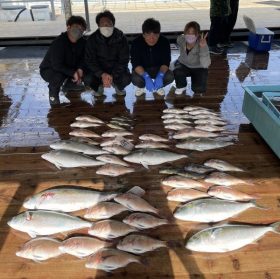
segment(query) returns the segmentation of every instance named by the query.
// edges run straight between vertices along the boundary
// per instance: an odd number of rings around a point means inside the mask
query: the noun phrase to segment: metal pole
[[[66,22],[72,15],[71,0],[65,0],[63,1],[64,5],[64,10]]]
[[[84,0],[85,9],[85,13],[87,26],[87,31],[91,31],[90,25],[89,12],[88,4],[88,0]]]

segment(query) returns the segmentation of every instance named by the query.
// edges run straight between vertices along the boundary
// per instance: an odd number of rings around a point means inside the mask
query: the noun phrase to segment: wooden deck
[[[176,97],[170,92],[164,99],[149,94],[144,98],[136,100],[133,94],[133,86],[128,86],[126,99],[116,99],[109,90],[105,100],[94,100],[90,92],[60,98],[66,102],[59,108],[50,109],[48,102],[48,93],[46,85],[39,77],[38,66],[42,58],[33,56],[39,48],[31,50],[21,49],[30,53],[22,58],[11,55],[21,50],[5,49],[0,51],[0,80],[3,90],[0,91],[0,167],[0,279],[52,279],[63,278],[71,279],[116,278],[140,279],[145,278],[176,278],[180,279],[195,278],[275,279],[280,277],[280,235],[269,233],[257,243],[231,253],[219,254],[195,253],[184,248],[185,240],[196,230],[207,226],[196,223],[177,221],[157,229],[143,232],[159,239],[176,242],[177,246],[167,249],[163,248],[143,255],[148,265],[132,264],[109,275],[101,271],[89,270],[84,267],[85,261],[66,255],[40,264],[18,257],[14,254],[29,237],[8,227],[7,222],[11,217],[24,210],[22,204],[25,198],[44,189],[57,185],[81,185],[101,189],[118,189],[121,185],[128,186],[138,185],[148,191],[144,198],[160,210],[163,216],[170,218],[177,203],[167,201],[166,196],[168,188],[160,186],[160,180],[165,176],[157,173],[161,166],[153,167],[148,170],[136,165],[137,172],[117,178],[107,178],[95,174],[95,168],[80,168],[59,170],[41,158],[41,154],[49,149],[49,144],[60,138],[66,139],[70,130],[69,125],[78,114],[92,114],[105,120],[118,115],[132,116],[137,121],[133,130],[135,142],[139,135],[149,132],[166,135],[161,119],[162,110],[167,107],[182,107],[188,104],[200,105],[220,111],[225,119],[229,121],[228,129],[237,136],[237,142],[233,146],[206,152],[191,152],[189,159],[178,161],[172,165],[182,166],[190,162],[203,162],[207,159],[214,158],[223,159],[247,170],[245,173],[236,175],[254,183],[254,186],[237,187],[247,193],[260,195],[258,203],[269,208],[268,210],[250,209],[228,221],[261,224],[268,224],[280,220],[280,167],[279,160],[254,129],[242,113],[243,85],[252,84],[279,84],[280,72],[279,68],[280,58],[279,43],[273,45],[273,50],[268,54],[256,54],[249,51],[241,42],[225,56],[212,57],[207,94],[203,96],[193,96],[188,89],[188,96]],[[172,51],[175,58],[178,52]],[[104,127],[95,131],[104,131]],[[65,236],[57,235],[61,240]]]

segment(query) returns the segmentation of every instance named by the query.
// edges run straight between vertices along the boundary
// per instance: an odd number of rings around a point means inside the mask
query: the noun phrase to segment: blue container
[[[257,33],[249,32],[249,47],[257,51],[262,52],[270,51],[274,33],[266,28],[258,28],[257,27],[256,32]]]

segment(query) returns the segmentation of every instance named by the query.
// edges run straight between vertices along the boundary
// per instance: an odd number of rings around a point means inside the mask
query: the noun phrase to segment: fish
[[[166,108],[168,109],[164,109],[163,112],[163,113],[167,113],[170,114],[168,113],[179,114],[184,114],[187,112],[182,109],[176,108]]]
[[[244,170],[233,165],[225,161],[216,159],[208,159],[204,164],[205,166],[210,167],[216,169],[220,171],[232,171],[243,172]]]
[[[216,187],[212,187],[208,190],[208,194],[217,198],[228,200],[239,201],[246,201],[255,200],[257,197],[253,195],[250,195],[240,191],[225,187],[219,186],[214,186]]]
[[[19,251],[16,252],[16,255],[23,258],[30,259],[37,262],[43,261],[60,256],[60,255],[64,253],[58,249],[61,244],[61,242],[55,239],[50,238],[46,237],[39,237],[41,238],[32,239],[24,244]]]
[[[181,118],[177,119],[179,118],[173,118],[175,117],[168,119],[164,119],[163,122],[165,124],[191,124],[193,123],[189,121]]]
[[[66,168],[79,167],[83,167],[100,166],[105,164],[105,163],[94,159],[88,156],[70,151],[64,150],[54,150],[47,153],[42,154],[41,157],[46,160],[52,163],[59,169],[63,167]]]
[[[170,125],[165,125],[164,128],[166,129],[178,131],[185,129],[190,129],[191,127],[191,126],[183,124],[168,124]]]
[[[140,259],[138,257],[126,252],[115,249],[105,248],[98,250],[95,254],[94,254],[90,256],[85,264],[86,268],[92,268],[105,271],[110,272],[116,269],[127,266],[129,264],[134,262],[137,263],[141,263]]]
[[[157,214],[159,213],[158,209],[155,208],[146,201],[140,197],[134,194],[130,193],[126,193],[118,195],[113,199],[117,202],[128,208],[129,210],[133,211],[148,212]]]
[[[79,137],[98,138],[101,138],[99,137],[101,136],[96,133],[87,129],[75,129],[70,132],[69,131],[69,135]]]
[[[227,122],[220,120],[213,119],[209,118],[205,119],[202,119],[196,120],[195,119],[194,124],[199,125],[212,125],[223,126],[227,124]]]
[[[192,117],[195,121],[196,120],[211,119],[220,121],[224,121],[220,116],[214,115],[210,115],[206,113],[208,112],[206,112],[202,114],[192,115]]]
[[[98,147],[85,143],[75,141],[67,140],[62,140],[51,144],[50,146],[52,149],[59,150],[66,150],[75,152],[79,152],[88,155],[95,155],[106,154],[109,152],[104,150],[103,150]]]
[[[123,159],[128,162],[142,164],[146,169],[150,165],[157,165],[178,160],[185,158],[187,158],[187,155],[179,154],[167,151],[156,149],[142,149],[125,156]]]
[[[74,216],[64,213],[52,211],[40,210],[29,210],[21,213],[14,217],[9,221],[8,220],[8,225],[14,229],[27,233],[30,237],[34,238],[37,236],[53,235],[51,234],[61,233],[69,231],[82,229],[91,227],[92,223],[84,220],[78,217]]]
[[[198,151],[202,151],[220,148],[229,146],[235,144],[232,142],[230,142],[218,140],[207,138],[190,138],[188,139],[183,141],[183,142],[176,144],[176,147],[182,149],[194,150]]]
[[[95,127],[99,127],[103,124],[94,123],[86,121],[76,121],[72,123],[71,122],[70,127],[77,128],[84,128]]]
[[[106,163],[114,164],[124,166],[129,167],[129,164],[125,162],[116,156],[108,154],[106,155],[101,155],[96,157],[96,159]]]
[[[28,198],[24,201],[23,206],[28,209],[40,209],[56,211],[68,212],[72,212],[88,208],[93,206],[101,202],[106,201],[112,200],[118,193],[114,192],[97,191],[90,188],[74,186],[55,186],[57,187],[47,189],[40,192]]]
[[[217,199],[211,198],[204,198],[202,199],[197,199],[189,202],[177,208],[174,213],[174,217],[181,220],[206,223],[217,222],[227,219],[239,214],[247,209],[252,208],[267,209],[257,205],[254,201],[246,202],[240,202],[224,200]]]
[[[160,148],[158,149],[163,148],[171,148],[168,145],[160,142],[148,141],[144,142],[143,142],[139,144],[135,145],[135,148],[139,149],[142,148],[144,149],[149,148],[155,149]]]
[[[185,188],[183,189],[197,188],[208,189],[209,187],[210,186],[206,184],[208,183],[201,182],[188,178],[177,175],[173,175],[163,179],[162,182],[163,185],[168,186],[175,188]]]
[[[186,114],[173,114],[169,113],[171,114],[165,114],[161,116],[162,119],[167,120],[188,120],[186,119],[192,120],[193,118],[193,116]]]
[[[99,142],[97,142],[91,139],[92,138],[76,137],[71,137],[70,140],[73,141],[85,143],[91,145],[99,145]]]
[[[117,245],[117,249],[135,254],[140,254],[151,251],[163,247],[167,247],[167,245],[165,241],[158,240],[144,235],[138,235],[132,234],[125,237],[121,240],[119,242]]]
[[[230,175],[226,173],[220,172],[212,172],[212,173],[208,175],[208,176],[205,180],[205,182],[211,183],[223,186],[230,186],[238,184],[251,184],[243,180]]]
[[[112,137],[123,136],[121,137],[126,136],[131,136],[134,134],[128,131],[124,130],[110,129],[112,130],[109,130],[103,133],[102,136],[103,137]]]
[[[99,220],[104,219],[108,219],[123,212],[128,210],[129,209],[120,204],[112,202],[100,202],[94,206],[89,208],[84,216],[84,218],[89,219],[94,219]]]
[[[104,121],[98,118],[91,115],[80,115],[82,116],[77,116],[75,119],[75,120],[80,121],[82,121],[94,123],[104,124]]]
[[[105,122],[102,120],[94,116],[90,115],[80,115],[76,117],[75,120],[82,121],[84,121],[94,123],[104,124]]]
[[[168,142],[168,139],[162,137],[154,134],[144,134],[140,136],[139,135],[139,139],[144,141],[148,141],[163,142]]]
[[[204,131],[198,129],[192,128],[185,128],[187,129],[183,129],[174,134],[173,137],[175,139],[186,139],[191,137],[196,138],[204,138],[217,137],[218,135],[218,134],[210,132]]]
[[[195,127],[195,128],[201,130],[210,132],[214,132],[225,131],[225,128],[223,127],[221,127],[213,125],[198,125],[196,126]]]
[[[105,146],[111,146],[116,144],[117,145],[122,145],[120,144],[124,141],[123,140],[130,142],[134,141],[130,139],[126,139],[122,137],[114,137],[116,138],[111,138],[107,139],[102,142],[101,142],[100,146],[104,147]]]
[[[271,232],[279,234],[279,230],[280,222],[277,222],[270,225],[251,225],[237,224],[233,225],[229,224],[221,225],[205,229],[199,232],[194,235],[188,240],[186,244],[186,248],[193,251],[213,253],[222,253],[236,250],[241,248],[252,243],[256,243],[256,241],[263,237],[267,232]]]
[[[114,144],[111,146],[103,146],[105,147],[101,148],[107,152],[111,152],[116,155],[126,155],[130,153],[130,150],[127,149],[120,145]]]
[[[189,111],[189,114],[194,116],[204,114],[208,116],[219,116],[219,114],[214,112],[212,112],[209,110],[201,109],[197,109],[199,110],[195,110]]]
[[[97,222],[93,224],[91,228],[89,228],[88,233],[93,236],[100,238],[107,239],[112,239],[124,236],[132,232],[136,232],[138,230],[137,229],[122,222],[114,220],[103,220]]]
[[[125,128],[113,123],[107,123],[106,125],[111,128],[114,129],[121,130],[125,130]]]
[[[105,175],[115,177],[129,173],[133,172],[136,170],[133,168],[131,168],[119,165],[113,164],[107,164],[97,169],[96,174],[103,175]]]
[[[59,247],[59,250],[65,253],[70,254],[76,257],[80,258],[84,258],[91,255],[95,253],[102,248],[110,247],[114,244],[111,242],[104,241],[96,238],[85,236],[79,236],[75,237],[72,237],[67,239],[63,241]]]
[[[126,127],[130,129],[133,127],[130,125],[130,124],[123,121],[115,120],[111,120],[110,123],[116,125]]]
[[[202,110],[210,111],[210,109],[199,106],[186,106],[182,109],[185,110],[187,112],[198,110],[204,109]]]
[[[195,172],[187,171],[183,169],[173,168],[162,168],[164,169],[160,169],[159,172],[161,174],[166,174],[183,176],[184,177],[194,179],[202,179],[206,176],[204,174],[200,174]]]
[[[142,230],[145,229],[149,229],[157,227],[168,224],[168,221],[165,219],[156,217],[152,215],[145,213],[135,212],[137,213],[132,213],[124,219],[123,220],[124,223],[137,228],[138,229]]]
[[[112,120],[115,121],[119,121],[124,123],[127,122],[133,122],[133,119],[131,119],[126,117],[120,116],[122,117],[112,117],[111,121]]]
[[[192,189],[174,189],[170,191],[169,191],[167,195],[167,200],[172,201],[182,202],[186,202],[197,199],[209,197],[209,194],[208,194],[204,192]]]
[[[184,170],[194,172],[201,174],[205,174],[215,171],[215,169],[213,168],[208,167],[204,165],[194,163],[190,163],[190,164],[184,167]]]

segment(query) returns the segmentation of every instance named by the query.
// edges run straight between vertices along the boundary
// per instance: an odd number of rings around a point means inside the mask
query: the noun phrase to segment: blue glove
[[[155,90],[157,90],[163,87],[163,81],[164,73],[160,71],[159,71],[155,79]]]
[[[156,89],[155,88],[154,84],[151,78],[147,72],[144,72],[142,76],[144,78],[145,82],[145,86],[148,91],[152,92]]]

